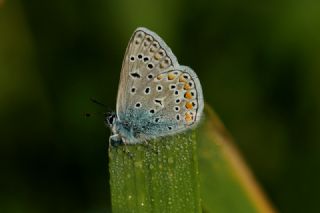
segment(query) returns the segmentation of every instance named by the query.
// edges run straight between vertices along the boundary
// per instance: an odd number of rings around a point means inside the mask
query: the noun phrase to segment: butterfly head
[[[104,116],[105,124],[111,128],[112,128],[115,123],[115,122],[117,118],[116,113],[114,112],[108,112],[104,114]]]

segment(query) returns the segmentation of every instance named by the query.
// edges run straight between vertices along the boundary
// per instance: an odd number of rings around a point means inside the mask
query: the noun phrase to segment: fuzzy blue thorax
[[[172,120],[162,119],[162,115],[151,115],[147,110],[141,109],[134,109],[128,109],[126,113],[119,113],[118,118],[113,114],[106,118],[107,124],[111,129],[113,134],[110,138],[111,142],[119,143],[132,144],[141,143],[148,140],[161,136],[168,135],[168,131],[167,127],[170,126],[175,129],[177,123]]]

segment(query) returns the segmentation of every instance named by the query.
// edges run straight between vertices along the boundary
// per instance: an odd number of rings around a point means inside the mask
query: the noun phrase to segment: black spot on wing
[[[141,75],[139,73],[135,72],[136,73],[130,73],[130,75],[134,78],[141,78]]]

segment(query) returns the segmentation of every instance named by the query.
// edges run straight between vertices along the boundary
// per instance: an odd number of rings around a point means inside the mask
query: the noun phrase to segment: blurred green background
[[[320,2],[309,0],[272,0],[267,2],[249,1],[195,1],[137,1],[124,0],[106,1],[59,0],[51,1],[32,0],[26,1],[10,0],[0,0],[0,181],[0,212],[106,212],[110,210],[107,162],[107,143],[109,132],[104,126],[102,115],[86,118],[82,115],[86,112],[101,112],[105,110],[91,103],[88,98],[95,97],[114,109],[122,59],[129,38],[136,27],[145,26],[158,33],[166,41],[178,58],[180,63],[191,66],[198,74],[203,86],[205,99],[217,112],[234,137],[240,150],[276,208],[282,212],[319,212],[320,170],[320,21]]]

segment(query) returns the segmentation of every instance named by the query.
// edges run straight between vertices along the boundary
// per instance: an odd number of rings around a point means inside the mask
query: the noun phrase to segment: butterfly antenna
[[[87,112],[83,114],[85,115],[84,116],[88,118],[92,116],[94,114],[92,113]]]
[[[109,107],[105,104],[99,101],[92,97],[89,99],[94,103],[98,105],[108,109]]]

